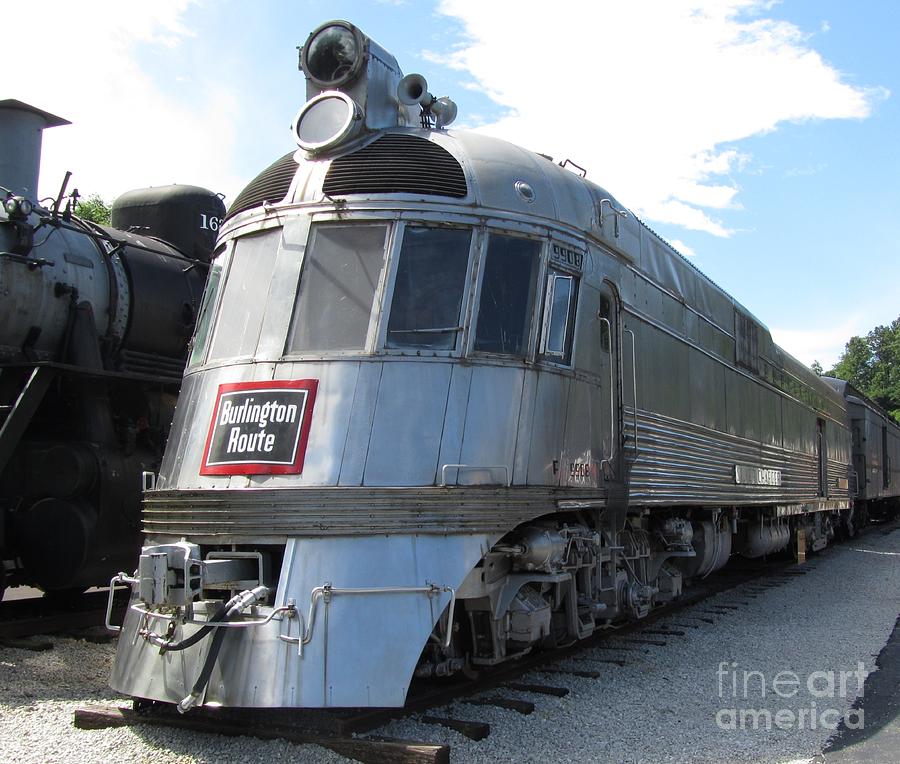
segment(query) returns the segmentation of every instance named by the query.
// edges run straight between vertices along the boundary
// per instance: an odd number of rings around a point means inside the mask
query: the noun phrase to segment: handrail
[[[433,584],[422,587],[378,587],[356,588],[337,588],[328,583],[312,588],[310,594],[310,605],[305,623],[302,615],[298,613],[300,620],[300,634],[296,637],[291,637],[287,635],[278,635],[279,640],[289,643],[298,645],[298,655],[303,656],[303,646],[312,641],[315,625],[315,617],[319,600],[325,600],[326,604],[330,603],[332,596],[337,595],[397,594],[416,593],[422,593],[431,597],[447,591],[450,595],[450,602],[448,606],[448,626],[446,635],[442,645],[445,650],[449,647],[452,637],[452,622],[455,610],[456,596],[456,590],[450,586]]]
[[[418,593],[425,594],[430,598],[443,593],[450,593],[448,608],[448,626],[442,645],[444,649],[448,648],[452,639],[452,625],[456,602],[456,590],[450,586],[430,583],[425,586],[391,587],[338,588],[327,582],[312,589],[310,593],[310,604],[306,621],[291,598],[286,605],[275,608],[264,618],[240,621],[203,621],[192,618],[182,620],[175,614],[153,612],[146,603],[135,603],[128,608],[140,614],[146,623],[150,620],[174,621],[179,620],[184,624],[195,625],[212,629],[225,628],[246,628],[264,626],[281,614],[287,614],[289,622],[296,616],[299,620],[300,629],[298,637],[289,637],[290,624],[287,635],[278,634],[278,640],[298,645],[298,654],[302,656],[304,646],[312,640],[315,627],[315,619],[319,600],[325,600],[327,605],[335,595],[399,594]],[[115,583],[125,583],[132,587],[140,583],[138,579],[119,573],[111,579],[106,616],[106,626],[111,632],[120,633],[123,627],[111,624],[114,589]],[[146,628],[135,632],[135,641],[139,635],[154,645],[165,647],[168,641]]]
[[[608,331],[610,352],[609,353],[609,366],[610,386],[609,390],[610,404],[610,452],[612,452],[615,441],[616,431],[615,402],[614,398],[615,386],[614,369],[612,347],[612,326],[610,320],[604,317],[600,317],[599,320],[606,325]]]
[[[508,488],[511,485],[509,465],[484,466],[480,465],[456,464],[443,464],[441,470],[441,479],[439,487],[447,487],[446,476],[447,469],[453,469],[473,471],[483,471],[504,470],[506,478],[505,483]],[[457,478],[457,486],[458,484],[458,476]]]
[[[637,455],[639,445],[638,434],[637,410],[638,406],[636,376],[636,342],[635,333],[630,329],[624,327],[623,332],[631,335],[632,353],[632,371],[633,393],[633,412],[634,434],[634,438],[635,458]]]
[[[129,576],[121,572],[112,577],[109,584],[109,589],[106,613],[105,618],[105,626],[110,632],[117,633],[121,632],[122,627],[113,625],[111,622],[115,591],[115,584],[120,583],[128,584],[130,588],[139,583],[138,579]]]

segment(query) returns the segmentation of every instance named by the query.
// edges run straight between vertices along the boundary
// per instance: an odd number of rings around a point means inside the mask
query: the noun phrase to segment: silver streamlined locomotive
[[[141,475],[158,469],[214,244],[216,223],[225,213],[219,196],[194,186],[172,186],[127,192],[117,199],[111,212],[114,228],[95,225],[72,215],[72,199],[61,194],[45,209],[36,199],[43,129],[69,123],[53,115],[13,99],[0,101],[0,293],[0,597],[5,584],[32,584],[54,594],[82,592],[90,586],[103,584],[134,557],[141,544],[140,521]]]
[[[843,396],[775,345],[764,326],[627,211],[610,193],[543,156],[479,134],[444,130],[456,113],[451,100],[434,98],[419,75],[402,76],[394,58],[350,24],[336,20],[312,32],[301,53],[308,98],[292,125],[301,151],[274,162],[237,199],[222,230],[157,488],[146,493],[143,517],[146,542],[135,576],[118,576],[134,588],[112,675],[113,688],[139,698],[178,703],[183,711],[199,703],[252,707],[400,706],[412,679],[495,665],[540,647],[568,644],[679,596],[686,581],[716,571],[734,552],[755,558],[784,548],[799,537],[814,550],[854,523],[851,429]],[[884,469],[884,479],[897,493],[898,474]]]

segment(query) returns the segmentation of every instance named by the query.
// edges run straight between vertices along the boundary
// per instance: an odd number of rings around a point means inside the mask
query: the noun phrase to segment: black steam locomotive
[[[36,201],[42,130],[68,122],[16,100],[0,101],[0,411],[0,596],[7,585],[30,584],[55,594],[77,592],[104,581],[132,559],[140,544],[140,505],[143,473],[155,474],[166,439],[224,204],[218,195],[194,186],[170,186],[129,192],[119,197],[112,209],[112,227],[95,225],[72,214],[77,194],[66,196],[65,188],[44,206]]]

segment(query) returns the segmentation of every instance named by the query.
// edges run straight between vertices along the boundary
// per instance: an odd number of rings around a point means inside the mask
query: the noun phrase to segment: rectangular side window
[[[606,353],[611,353],[611,338],[612,304],[609,297],[604,294],[600,296],[598,316],[600,323],[600,342],[601,350]]]
[[[300,280],[287,346],[287,353],[364,350],[375,294],[385,259],[385,245],[388,229],[386,225],[322,225],[313,226]]]
[[[438,228],[407,226],[404,231],[388,324],[386,346],[390,348],[408,348],[438,350],[451,350],[456,347],[458,334],[461,330],[460,315],[465,288],[472,232],[468,229]]]
[[[570,355],[574,323],[575,300],[577,293],[577,282],[576,277],[551,269],[548,274],[544,311],[544,328],[541,349],[542,355],[567,364]]]
[[[541,245],[540,241],[493,234],[489,237],[482,281],[474,346],[474,351],[517,356],[527,355]]]
[[[211,359],[233,358],[253,355],[257,347],[275,262],[281,238],[281,228],[240,237],[236,240],[229,268],[225,277],[221,307],[218,313],[210,355]]]
[[[736,364],[755,373],[759,374],[759,361],[758,340],[759,328],[752,318],[738,311],[735,311],[735,360]]]
[[[191,343],[191,349],[188,366],[193,366],[202,362],[206,354],[208,337],[212,319],[220,289],[223,271],[226,266],[227,257],[224,246],[218,252],[213,260],[204,290],[195,331]]]

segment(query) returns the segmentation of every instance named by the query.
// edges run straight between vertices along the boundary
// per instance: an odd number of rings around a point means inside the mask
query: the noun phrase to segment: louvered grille
[[[398,193],[406,193],[464,198],[467,194],[467,187],[463,170],[455,158],[442,147],[428,140],[413,136],[392,134],[384,136],[358,151],[334,160],[326,176],[323,190],[328,195]]]
[[[237,197],[227,212],[226,219],[244,211],[260,205],[266,201],[274,203],[282,201],[287,194],[292,180],[297,170],[297,165],[293,158],[294,152],[289,152],[265,169],[248,184]]]

